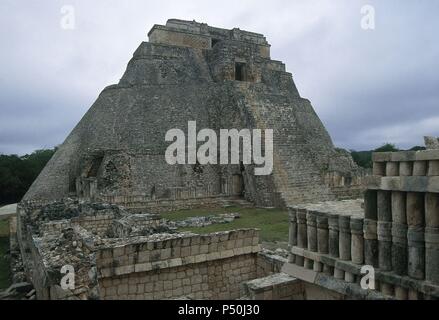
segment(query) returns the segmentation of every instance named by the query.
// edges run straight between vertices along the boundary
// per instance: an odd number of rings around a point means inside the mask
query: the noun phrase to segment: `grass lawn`
[[[3,257],[9,249],[9,225],[7,220],[0,220],[0,290],[3,289],[8,288],[10,284],[10,277],[9,262]]]
[[[242,216],[230,223],[219,224],[215,224],[203,227],[193,227],[180,229],[180,231],[189,231],[199,234],[243,228],[257,228],[261,229],[260,233],[261,241],[265,242],[288,241],[288,230],[289,226],[288,221],[288,215],[287,211],[276,209],[248,208],[233,207],[226,207],[228,208],[203,209],[183,210],[161,214],[163,218],[170,220],[183,220],[189,217],[216,215],[222,213],[230,213],[234,212],[238,213]]]

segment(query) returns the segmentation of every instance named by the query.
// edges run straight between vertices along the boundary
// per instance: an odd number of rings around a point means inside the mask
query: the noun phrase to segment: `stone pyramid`
[[[308,100],[300,96],[291,74],[287,72],[283,63],[270,58],[270,46],[263,35],[234,28],[230,30],[211,27],[204,23],[171,19],[164,25],[155,25],[148,34],[149,41],[140,43],[119,83],[105,88],[88,111],[62,144],[26,194],[23,200],[48,200],[72,196],[96,198],[116,202],[150,202],[233,197],[242,198],[262,206],[282,206],[289,204],[327,200],[353,196],[349,187],[359,182],[362,174],[347,152],[335,148],[328,133]],[[165,141],[165,133],[172,128],[179,128],[186,132],[188,121],[196,121],[198,128],[274,129],[274,167],[271,175],[255,176],[253,165],[211,165],[187,164],[171,165],[166,162],[164,155],[169,143]]]

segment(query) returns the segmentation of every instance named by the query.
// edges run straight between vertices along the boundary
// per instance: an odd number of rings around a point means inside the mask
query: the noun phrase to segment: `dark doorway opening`
[[[236,175],[232,175],[232,194],[238,196],[243,196],[244,192],[244,183],[242,175],[234,174]]]
[[[88,172],[87,177],[97,177],[98,172],[103,160],[103,157],[97,157],[92,160],[92,164],[89,171]]]
[[[245,64],[243,63],[235,63],[235,80],[240,81],[245,81]]]

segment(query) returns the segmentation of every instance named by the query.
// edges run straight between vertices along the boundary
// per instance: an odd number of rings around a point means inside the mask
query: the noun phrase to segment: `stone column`
[[[340,258],[341,260],[350,261],[351,259],[351,241],[350,220],[350,216],[343,215],[339,215],[339,252]]]
[[[406,192],[392,191],[392,203],[391,207],[392,217],[392,267],[394,272],[399,275],[406,275],[407,273],[408,258],[407,257],[407,230],[406,207]]]
[[[328,219],[327,215],[324,213],[320,213],[316,216],[317,228],[317,249],[320,254],[328,254],[329,252],[329,238]],[[323,264],[323,272],[326,274],[332,274],[330,268],[327,264]]]
[[[428,166],[428,176],[438,176],[439,174],[439,160],[430,160]]]
[[[317,233],[316,212],[312,211],[308,211],[307,216],[307,232],[308,250],[313,252],[317,252],[318,245],[317,240]],[[308,267],[309,269],[313,268],[315,272],[316,271],[320,272],[322,271],[322,267],[321,263],[314,261],[309,260],[307,268]]]
[[[308,211],[306,215],[306,224],[307,228],[306,230],[307,238],[308,250],[313,252],[317,252],[317,229],[316,216],[314,211]],[[313,269],[314,265],[314,261],[310,259],[306,258],[305,259],[305,268],[308,269]]]
[[[339,218],[339,251],[340,259],[346,261],[351,261],[351,239],[350,220],[350,216],[340,215]],[[344,279],[349,282],[354,282],[354,277],[352,273],[345,272]]]
[[[328,245],[329,253],[330,256],[335,258],[339,258],[339,220],[338,215],[334,214],[328,214],[329,237]],[[344,274],[343,270],[338,269],[334,267],[334,277],[338,279],[342,279],[344,278]]]
[[[425,193],[425,226],[426,224],[425,233],[425,262],[426,270],[425,276],[426,280],[430,281],[436,284],[439,284],[439,193]]]
[[[366,265],[370,265],[374,267],[378,267],[378,251],[377,228],[377,191],[373,190],[366,190],[364,198],[365,216],[363,227],[364,235],[364,257]]]
[[[299,209],[295,212],[297,212],[297,246],[300,248],[306,249],[307,247],[307,235],[306,214],[306,210],[304,209]],[[296,255],[296,264],[299,266],[304,266],[304,262],[305,260],[303,256],[300,256]]]
[[[290,222],[289,231],[289,255],[288,259],[289,263],[295,263],[295,259],[296,257],[291,251],[293,247],[297,246],[297,212],[296,214],[297,209],[295,208],[289,207],[288,209]]]
[[[386,163],[386,176],[399,176],[399,164],[398,162],[394,162],[390,161]]]
[[[378,265],[381,271],[392,271],[392,199],[390,191],[384,191],[380,190],[377,194],[377,206],[378,222],[377,226],[378,244]],[[393,287],[391,284],[384,282],[380,282],[380,291],[385,295],[393,296]]]
[[[386,163],[384,162],[373,162],[373,175],[380,176],[385,176],[386,172]]]
[[[318,252],[324,254],[328,254],[329,252],[329,233],[328,218],[326,214],[322,213],[320,213],[317,217],[317,226],[318,248]]]
[[[404,161],[399,163],[399,175],[402,176],[412,176],[413,174],[413,162],[408,161]]]
[[[425,257],[424,234],[424,194],[420,193],[408,192],[406,202],[407,217],[408,231],[407,235],[408,239],[408,275],[413,278],[421,280],[424,279],[425,273]]]
[[[380,270],[384,271],[388,271],[392,270],[391,257],[392,248],[391,223],[392,216],[391,209],[391,191],[383,191],[379,190],[377,196],[377,201],[378,223],[377,227],[378,243],[379,251],[378,262]]]
[[[358,217],[351,217],[350,223],[351,233],[351,258],[353,263],[361,265],[364,261],[364,244],[363,223],[363,219]]]
[[[413,166],[413,176],[426,176],[427,174],[427,161],[414,161]]]

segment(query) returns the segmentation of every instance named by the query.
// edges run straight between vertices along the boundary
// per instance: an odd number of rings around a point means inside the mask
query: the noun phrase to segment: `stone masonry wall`
[[[198,208],[214,208],[223,205],[224,201],[236,199],[232,197],[214,196],[210,197],[196,198],[191,198],[175,200],[171,199],[161,199],[152,201],[138,202],[114,202],[123,206],[131,212],[142,212],[147,211],[151,213],[158,213],[189,209]]]
[[[106,299],[144,299],[175,298],[186,295],[196,299],[206,298],[217,299],[233,299],[239,297],[239,283],[255,278],[257,274],[256,261],[259,250],[259,231],[251,229],[243,229],[232,231],[215,233],[206,235],[182,234],[175,235],[167,234],[156,235],[148,237],[140,237],[136,240],[126,244],[107,245],[98,250],[96,258],[101,298]]]
[[[115,300],[134,299],[149,300],[178,298],[183,296],[194,299],[237,299],[240,295],[240,287],[241,283],[252,279],[256,276],[255,254],[246,254],[239,256],[200,263],[196,263],[188,265],[145,272],[133,273],[127,275],[104,278],[100,280],[100,290],[101,298]]]
[[[102,213],[91,216],[87,216],[77,217],[71,219],[67,219],[55,221],[51,221],[41,225],[41,233],[50,233],[59,232],[64,229],[73,225],[78,225],[82,227],[88,231],[94,234],[101,236],[105,236],[110,227],[115,219],[114,215],[106,213]]]

